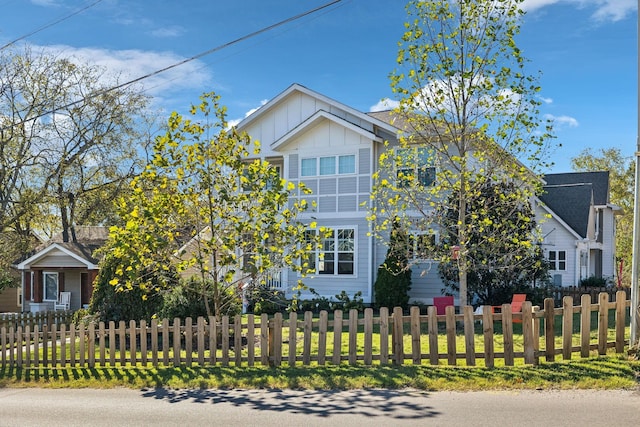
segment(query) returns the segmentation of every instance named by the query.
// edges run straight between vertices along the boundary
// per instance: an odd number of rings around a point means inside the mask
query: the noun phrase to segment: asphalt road
[[[101,390],[89,389],[0,389],[0,427],[17,426],[224,426],[368,426],[515,426],[640,426],[640,390],[630,391],[571,391],[429,392],[410,390],[303,391],[295,390],[176,390],[154,389],[140,390],[118,389]]]

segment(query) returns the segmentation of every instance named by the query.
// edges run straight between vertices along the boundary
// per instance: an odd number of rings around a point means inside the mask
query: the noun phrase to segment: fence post
[[[348,341],[349,345],[348,352],[348,359],[349,365],[355,365],[357,361],[357,343],[358,321],[358,311],[355,309],[349,309],[349,334]]]
[[[412,353],[412,361],[414,365],[421,365],[421,337],[420,308],[417,306],[412,306],[410,310],[410,319],[411,317],[410,326],[411,331]]]
[[[565,296],[563,299],[563,316],[562,320],[563,328],[563,360],[570,360],[572,356],[572,343],[573,321],[573,298],[570,296]]]
[[[522,311],[522,327],[524,350],[524,360],[525,364],[535,364],[535,351],[533,341],[533,328],[532,307],[531,302],[525,301],[522,306],[521,313]]]
[[[364,312],[364,362],[367,366],[372,364],[372,347],[373,325],[373,308],[366,308]]]
[[[242,363],[242,318],[240,314],[236,314],[234,320],[234,360],[235,366],[240,367]]]
[[[332,363],[335,365],[339,365],[341,362],[341,339],[343,323],[343,314],[342,310],[335,310],[334,313],[333,330],[334,334],[333,347]]]
[[[555,361],[555,335],[554,322],[555,318],[554,314],[554,301],[550,298],[546,298],[544,301],[545,334],[545,342],[546,350],[545,348],[546,361],[551,362]]]
[[[288,342],[289,340],[288,362],[289,366],[295,366],[296,362],[297,335],[297,312],[291,312],[289,315],[289,335]]]
[[[439,363],[438,333],[438,328],[437,313],[435,305],[427,307],[429,343],[429,359],[431,365],[438,365]]]
[[[456,365],[457,354],[456,337],[456,329],[455,306],[448,306],[445,308],[446,322],[446,326],[448,365]]]
[[[625,332],[626,302],[626,291],[621,290],[616,293],[616,313],[615,317],[616,327],[616,344],[615,348],[617,353],[622,353],[624,350],[625,340],[624,336]]]
[[[307,366],[310,365],[311,359],[311,349],[313,326],[313,314],[310,310],[304,313],[304,323],[303,332],[304,330],[303,339],[303,365]]]
[[[602,292],[598,294],[599,306],[599,310],[598,333],[598,351],[599,355],[605,355],[607,347],[608,321],[608,314],[609,296],[606,292]]]
[[[393,314],[393,332],[392,341],[394,357],[394,364],[398,365],[402,365],[404,360],[403,330],[403,312],[401,307],[394,307]]]
[[[326,360],[327,331],[328,327],[328,312],[325,310],[321,310],[319,317],[319,326],[318,349],[318,365],[323,366]]]
[[[482,306],[483,338],[484,336],[484,352],[485,366],[489,368],[494,368],[494,316],[492,307],[488,305]]]
[[[473,307],[468,305],[463,306],[464,320],[465,346],[466,362],[467,366],[475,366],[475,337],[474,324],[475,324]]]
[[[590,339],[591,317],[591,296],[588,294],[583,294],[581,297],[581,357],[588,357],[590,352]]]
[[[389,325],[389,315],[387,307],[381,307],[379,312],[380,316],[380,329],[380,364],[383,365],[388,364],[389,358],[389,343],[388,339]]]

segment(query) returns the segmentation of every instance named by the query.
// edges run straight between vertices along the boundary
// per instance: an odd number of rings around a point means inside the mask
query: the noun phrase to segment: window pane
[[[355,173],[355,155],[348,155],[344,156],[339,156],[339,174],[348,174]]]
[[[316,164],[316,160],[317,159],[314,158],[310,159],[302,159],[301,164],[301,175],[304,176],[313,176],[317,175]]]
[[[57,300],[58,290],[58,278],[57,274],[44,274],[44,300]]]
[[[338,251],[354,251],[354,229],[342,229],[338,231]]]
[[[320,160],[320,175],[331,175],[335,174],[335,157],[331,156],[333,157],[321,157]]]
[[[335,263],[334,254],[330,252],[326,252],[328,253],[324,253],[324,259],[319,262],[319,268],[318,270],[319,274],[334,274],[335,268]]]

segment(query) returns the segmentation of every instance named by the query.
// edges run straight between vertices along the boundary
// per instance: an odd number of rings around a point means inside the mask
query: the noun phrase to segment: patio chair
[[[522,309],[523,302],[526,301],[526,294],[513,294],[511,303],[512,313],[520,313]],[[502,306],[492,306],[492,310],[495,314],[496,311],[501,311]],[[517,319],[513,318],[513,323],[521,323],[521,319]]]
[[[436,307],[437,315],[442,315],[446,314],[446,307],[449,306],[454,306],[454,297],[452,296],[444,296],[442,297],[434,297],[433,300],[433,305]]]
[[[60,292],[59,296],[58,301],[55,302],[54,306],[54,310],[65,310],[65,311],[70,309],[70,302],[71,292]]]

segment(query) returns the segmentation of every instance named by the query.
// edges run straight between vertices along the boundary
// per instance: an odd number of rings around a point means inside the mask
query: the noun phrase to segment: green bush
[[[271,289],[266,286],[259,285],[250,290],[248,298],[249,304],[248,310],[257,315],[264,314],[272,315],[278,312],[284,312],[289,308],[290,302],[285,297],[282,291]]]
[[[188,317],[195,318],[208,316],[205,303],[205,295],[211,292],[211,288],[210,284],[204,284],[198,279],[194,278],[190,278],[174,288],[169,292],[164,295],[164,299],[162,307],[159,312],[159,317],[171,319],[176,318],[184,319]],[[222,291],[223,293],[221,315],[235,316],[241,312],[241,302],[238,295],[233,288],[228,287]],[[209,298],[209,308],[215,316],[212,298]]]
[[[378,274],[374,284],[375,302],[378,307],[387,307],[392,308],[398,306],[404,309],[408,308],[409,296],[409,292],[412,283],[411,274],[411,270],[408,266],[407,253],[407,237],[405,233],[395,227],[392,231],[388,249],[385,261],[378,269]]]
[[[584,279],[580,279],[579,286],[584,287],[606,287],[608,284],[608,280],[602,277],[591,276],[589,277]]]

